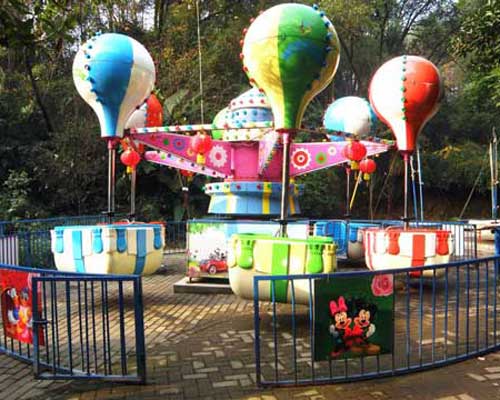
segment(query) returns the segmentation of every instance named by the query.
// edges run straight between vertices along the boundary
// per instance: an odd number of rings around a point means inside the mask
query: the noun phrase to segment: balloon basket
[[[321,236],[331,237],[337,246],[337,256],[345,256],[350,261],[359,262],[364,260],[364,230],[370,228],[378,227],[381,224],[336,220],[319,221],[314,224],[314,235]]]
[[[237,296],[247,299],[254,299],[253,276],[264,275],[290,275],[332,273],[338,268],[335,254],[336,246],[331,238],[315,236],[304,239],[292,239],[268,235],[246,234],[236,234],[230,238],[227,263],[229,268],[229,279],[231,288]],[[274,284],[274,298],[276,302],[285,303],[291,302],[290,280],[276,280]],[[294,288],[295,302],[302,304],[308,304],[310,297],[310,288],[308,279],[294,280]],[[273,297],[271,286],[271,281],[262,281],[259,285],[258,299],[264,301],[270,301]]]
[[[59,226],[51,230],[51,248],[54,258],[56,267],[59,271],[92,274],[124,274],[147,275],[153,274],[162,265],[165,231],[163,226],[159,224],[139,224],[117,223],[115,224],[79,226]]]
[[[364,232],[365,263],[370,270],[385,270],[445,264],[449,262],[454,248],[454,238],[450,231],[439,229],[431,229],[390,227],[388,228],[367,228]],[[409,276],[431,278],[444,274],[444,269],[431,270],[415,271]]]

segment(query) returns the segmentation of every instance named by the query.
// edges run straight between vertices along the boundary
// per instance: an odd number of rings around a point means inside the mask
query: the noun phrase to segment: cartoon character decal
[[[333,320],[330,326],[330,333],[333,338],[333,349],[331,353],[331,357],[337,357],[345,352],[349,350],[345,343],[346,330],[350,330],[352,319],[348,317],[347,313],[348,309],[343,296],[340,296],[336,303],[334,300],[330,301],[330,313]]]
[[[4,332],[5,336],[26,343],[33,344],[33,323],[32,306],[31,281],[34,275],[20,271],[16,271],[0,270],[0,306]],[[42,329],[40,327],[39,336],[39,344],[44,345]],[[38,307],[41,309],[41,302]]]
[[[345,353],[350,352],[356,355],[377,355],[380,351],[380,346],[369,342],[369,338],[375,333],[376,327],[373,321],[378,307],[359,298],[346,302],[343,296],[340,296],[337,301],[333,300],[329,302],[330,312],[332,320],[330,327],[330,333],[333,339],[333,349],[330,355],[332,358],[336,358]]]
[[[362,299],[356,299],[354,311],[355,312],[353,320],[354,322],[354,326],[353,330],[356,330],[356,340],[350,350],[358,354],[371,355],[377,355],[380,351],[380,346],[369,342],[369,338],[375,333],[376,327],[373,322],[377,311],[377,305],[366,302]]]
[[[14,288],[10,288],[4,291],[3,300],[4,298],[3,304],[5,308],[6,318],[6,331],[12,333],[14,337],[23,342],[32,343],[32,334],[31,330],[32,326],[32,314],[28,288],[23,288],[20,293]]]

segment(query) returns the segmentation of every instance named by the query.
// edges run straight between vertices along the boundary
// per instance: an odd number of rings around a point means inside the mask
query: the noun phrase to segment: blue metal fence
[[[166,236],[165,241],[166,245],[164,250],[169,253],[184,252],[187,248],[187,221],[168,221],[165,226],[166,232],[165,231]]]
[[[6,298],[9,289],[1,286],[0,317],[0,351],[13,357],[33,364],[36,377],[44,379],[98,379],[136,383],[144,383],[146,379],[145,347],[143,313],[142,286],[141,276],[83,275],[4,265],[0,265],[0,279],[11,273],[20,272],[28,274],[28,280],[32,293],[32,317],[30,323],[33,327],[33,344],[22,342],[8,336],[6,327],[13,324],[8,318],[9,310],[12,318],[15,300]]]
[[[275,386],[342,382],[396,375],[445,365],[499,349],[498,330],[498,285],[500,256],[466,261],[460,261],[438,266],[379,271],[355,271],[317,275],[273,276],[254,276],[254,291],[256,375],[258,386]],[[314,280],[327,279],[334,285],[336,279],[344,277],[371,277],[382,274],[391,274],[394,282],[394,314],[392,353],[341,359],[333,358],[323,361],[316,361],[315,346],[315,323]],[[274,294],[276,281],[288,281],[292,304],[278,304],[275,300],[269,304],[259,304],[259,291],[266,290]],[[305,289],[309,289],[307,305],[299,304],[296,300]],[[411,272],[427,270],[432,271],[432,278],[415,277]]]

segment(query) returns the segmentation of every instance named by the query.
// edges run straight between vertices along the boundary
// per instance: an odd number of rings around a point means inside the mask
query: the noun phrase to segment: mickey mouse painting
[[[353,319],[354,323],[353,331],[356,331],[356,340],[351,349],[354,353],[368,355],[377,355],[380,351],[380,346],[369,342],[369,338],[375,333],[376,327],[373,322],[377,311],[377,307],[375,304],[369,303],[362,299],[355,299],[354,302],[355,306]]]

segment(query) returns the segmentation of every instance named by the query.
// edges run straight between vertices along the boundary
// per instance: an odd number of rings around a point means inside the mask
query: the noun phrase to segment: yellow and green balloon
[[[303,114],[309,102],[331,82],[337,69],[339,58],[339,40],[333,25],[317,6],[312,7],[294,3],[276,5],[258,16],[248,29],[244,39],[242,53],[244,69],[248,74],[251,82],[264,91],[270,102],[273,112],[276,129],[294,129],[300,127]]]

